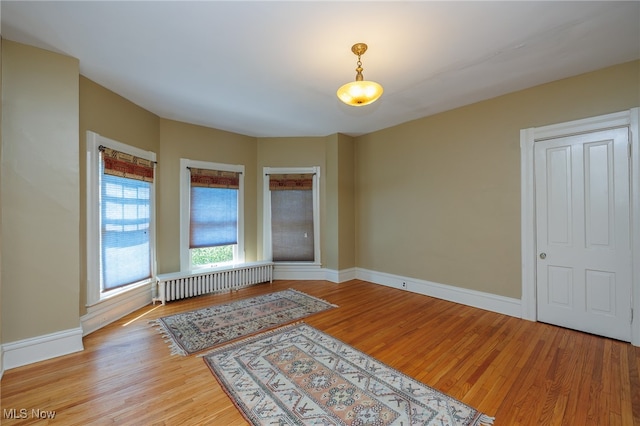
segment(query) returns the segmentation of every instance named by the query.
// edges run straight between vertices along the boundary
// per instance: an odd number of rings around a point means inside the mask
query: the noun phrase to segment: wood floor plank
[[[496,418],[495,425],[600,425],[640,426],[640,349],[625,343],[544,324],[526,321],[405,291],[356,280],[340,284],[323,281],[289,281],[281,280],[232,292],[210,295],[159,305],[149,305],[85,337],[85,351],[6,371],[0,383],[1,425],[55,424],[60,425],[243,425],[247,424],[202,359],[196,356],[174,356],[160,334],[148,321],[159,317],[286,289],[293,288],[336,304],[338,308],[306,317],[305,322],[375,357],[381,361]],[[55,419],[44,420],[31,417],[31,410],[55,411]],[[11,412],[28,409],[29,418],[10,420]]]
[[[633,425],[640,425],[640,348],[629,345],[625,348],[627,353],[628,366],[628,370],[630,395],[632,409]]]

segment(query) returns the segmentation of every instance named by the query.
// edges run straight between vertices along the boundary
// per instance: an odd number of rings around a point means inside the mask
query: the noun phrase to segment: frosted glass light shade
[[[356,106],[362,106],[370,104],[377,100],[383,94],[383,89],[381,85],[375,82],[361,80],[363,81],[354,81],[346,84],[340,87],[337,92],[338,98],[347,105]]]

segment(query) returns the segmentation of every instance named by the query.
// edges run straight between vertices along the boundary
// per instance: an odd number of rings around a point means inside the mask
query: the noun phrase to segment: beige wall
[[[11,342],[65,330],[76,329],[80,326],[78,309],[79,297],[79,166],[78,85],[79,65],[76,59],[5,40],[2,44],[2,163],[1,167],[2,219],[2,342]]]
[[[113,92],[82,76],[79,76],[79,114],[80,138],[78,151],[80,162],[80,246],[81,250],[80,267],[81,284],[80,289],[80,315],[84,315],[86,311],[86,285],[87,279],[86,262],[86,131],[92,131],[110,139],[158,154],[159,148],[159,117],[138,106]]]
[[[83,76],[79,76],[80,86],[80,93],[79,102],[80,106],[81,156],[83,157],[86,150],[86,131],[90,130],[103,136],[141,149],[158,153],[160,142],[159,130],[160,118],[152,113]]]
[[[355,211],[355,172],[354,168],[355,160],[355,144],[353,138],[343,135],[338,135],[338,197],[339,211],[338,215],[339,237],[338,245],[339,253],[338,264],[336,269],[341,270],[352,268],[356,266],[356,245],[355,222],[356,218]]]
[[[180,270],[179,238],[180,234],[180,198],[179,187],[180,183],[179,166],[180,158],[245,166],[245,257],[248,262],[256,259],[256,138],[185,123],[162,119],[160,123],[160,153],[158,159],[158,207],[157,211],[158,231],[158,273],[176,272]]]
[[[639,92],[640,62],[636,61],[547,84],[432,116],[356,138],[356,262],[358,267],[515,298],[521,297],[520,182],[519,129],[545,125],[625,110],[640,105]]]
[[[326,138],[326,162],[327,166],[325,183],[326,187],[326,198],[325,202],[326,214],[325,228],[322,232],[325,238],[325,259],[324,264],[326,268],[336,271],[343,271],[355,267],[355,202],[354,171],[354,141],[352,137],[340,134],[334,134]]]
[[[2,341],[2,272],[2,207],[2,175],[1,171],[2,159],[2,119],[2,102],[0,102],[0,376],[4,370],[3,357],[3,351],[1,347]],[[0,36],[0,99],[2,99],[2,40]]]
[[[320,172],[326,175],[324,180],[325,198],[323,203],[325,215],[324,225],[321,229],[324,243],[321,247],[323,254],[321,257],[322,262],[325,267],[332,270],[338,270],[339,260],[339,206],[339,180],[338,135],[333,135],[325,138],[325,160],[326,168]]]

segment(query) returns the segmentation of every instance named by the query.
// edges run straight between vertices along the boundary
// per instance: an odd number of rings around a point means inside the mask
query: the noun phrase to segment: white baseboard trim
[[[49,359],[84,350],[82,339],[82,327],[66,330],[45,335],[14,342],[7,343],[2,345],[3,359],[2,365],[6,370]]]
[[[337,283],[342,283],[356,278],[356,267],[338,271],[324,268],[319,265],[305,264],[295,265],[297,264],[274,264],[273,279],[290,280],[325,280]]]
[[[356,278],[356,268],[348,268],[350,269],[336,271],[338,270],[325,269],[325,279],[332,282],[337,283],[342,283]]]
[[[83,337],[123,317],[128,314],[148,305],[152,302],[152,284],[148,284],[117,295],[113,297],[100,302],[87,308],[87,313],[80,318],[83,332]]]
[[[294,264],[276,264],[274,265],[273,276],[274,280],[326,280],[326,270],[319,265],[311,264],[306,265],[302,264],[298,265]]]
[[[356,278],[362,280],[391,287],[405,290],[457,303],[519,318],[522,316],[522,311],[521,300],[468,289],[411,278],[394,275],[360,268],[356,268]]]

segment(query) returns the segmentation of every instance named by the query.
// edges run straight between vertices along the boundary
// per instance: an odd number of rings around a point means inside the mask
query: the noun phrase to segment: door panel
[[[571,151],[570,147],[561,147],[548,150],[547,155],[549,165],[547,170],[548,180],[547,178],[548,186],[547,205],[548,213],[547,240],[550,244],[568,247],[572,244],[571,239],[572,235],[571,231],[572,211],[571,205],[572,195]]]
[[[630,231],[628,129],[613,129],[597,132],[535,142],[536,223],[538,255],[536,275],[538,320],[553,324],[628,341],[631,336],[631,268]]]
[[[587,310],[594,315],[615,316],[615,292],[616,288],[615,281],[615,274],[609,272],[586,270]]]
[[[613,144],[609,141],[605,143],[591,143],[585,144],[585,184],[586,244],[589,249],[597,247],[609,249],[615,249],[615,241],[612,241],[615,220],[613,220],[614,202],[614,192],[612,187],[614,182],[613,169]]]
[[[548,304],[560,308],[573,309],[573,270],[570,268],[555,266],[551,266],[547,268],[548,276],[548,282],[554,284],[548,287]]]

